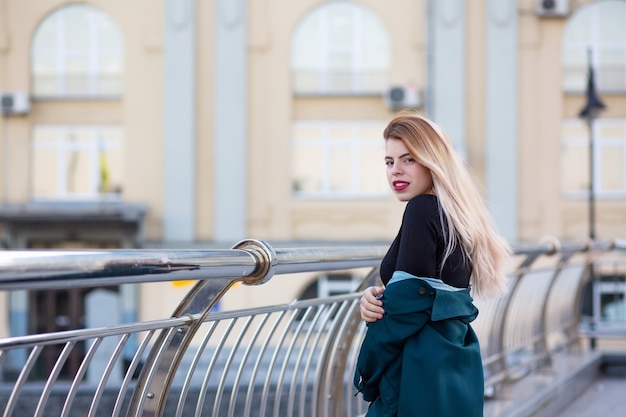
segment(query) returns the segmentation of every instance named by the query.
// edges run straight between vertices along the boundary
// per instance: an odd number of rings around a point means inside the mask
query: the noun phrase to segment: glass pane
[[[624,148],[621,146],[602,146],[600,153],[601,163],[600,178],[600,182],[599,186],[602,191],[621,191],[626,190],[624,182]]]
[[[92,40],[91,29],[92,21],[96,19],[98,15],[94,15],[91,7],[79,6],[69,6],[63,15],[63,21],[65,25],[65,40],[66,46],[70,52],[81,51],[88,51],[92,46]]]
[[[590,135],[589,130],[586,124],[581,122],[575,123],[564,123],[562,127],[562,136],[565,138],[581,138],[587,140]]]
[[[73,56],[68,56],[66,62],[67,73],[87,75],[89,68],[90,60],[88,56],[82,55],[75,55]]]
[[[67,152],[66,169],[66,190],[68,194],[74,194],[85,195],[94,194],[97,190],[93,190],[93,179],[91,175],[91,171],[92,161],[91,157],[93,152],[83,149],[72,149]]]
[[[335,143],[339,143],[345,146],[349,144],[353,137],[355,133],[354,129],[352,125],[347,123],[345,124],[337,124],[333,125],[329,128],[328,133],[331,142]]]
[[[59,151],[55,148],[50,149],[34,147],[32,151],[32,162],[31,166],[33,167],[31,178],[31,186],[34,197],[55,197],[59,195],[59,191],[57,185],[59,180],[58,176],[59,172],[57,155]]]
[[[99,44],[102,50],[115,51],[119,52],[122,48],[122,38],[119,29],[112,19],[107,16],[103,16],[97,20],[97,28]]]
[[[125,169],[124,166],[124,159],[123,144],[121,136],[121,131],[118,129],[102,129],[98,134],[98,147],[99,157],[98,161],[99,167],[99,175],[100,179],[99,184],[103,186],[106,192],[122,193],[123,189],[123,181]]]
[[[614,90],[623,90],[626,86],[626,48],[626,44],[620,49],[607,48],[599,51],[598,56],[598,70],[596,74],[596,80],[599,89]]]
[[[104,192],[121,194],[123,191],[124,168],[123,151],[120,146],[113,146],[110,142],[106,147],[104,151],[100,151],[99,160],[100,165],[99,168],[99,184]]]
[[[384,144],[383,133],[386,126],[385,124],[369,123],[364,123],[360,125],[359,133],[362,138],[370,140],[375,144],[379,145],[381,152],[384,150]],[[381,159],[382,162],[382,156]]]
[[[321,149],[316,147],[307,147],[303,146],[294,148],[293,168],[293,178],[292,189],[294,192],[317,193],[322,190],[322,156]]]
[[[320,33],[321,13],[311,12],[296,29],[292,43],[292,68],[299,70],[319,70],[323,68],[324,52],[325,48],[321,41],[322,32]]]
[[[41,76],[39,75],[53,74],[56,70],[57,61],[54,56],[47,54],[40,54],[38,59],[33,61],[32,67],[32,71],[34,75]]]
[[[603,123],[595,126],[598,128],[598,133],[601,138],[626,138],[626,125],[620,124]]]
[[[347,72],[351,70],[352,64],[352,55],[351,51],[333,51],[328,54],[329,61],[328,64],[329,68],[333,71],[340,71]]]
[[[612,1],[606,1],[602,2],[598,2],[595,6],[596,15],[595,17],[597,21],[602,22],[597,26],[598,32],[599,42],[604,43],[609,43],[613,42],[622,43],[624,40],[624,28],[626,25],[625,15],[626,17],[626,6],[624,2]]]
[[[119,56],[101,56],[98,63],[99,65],[97,69],[99,73],[105,73],[111,75],[120,75],[122,68],[122,63]]]
[[[348,4],[334,4],[328,6],[328,20],[329,40],[330,44],[336,46],[339,44],[350,45],[352,41],[353,31],[353,21],[356,7]]]
[[[355,190],[356,184],[353,183],[352,169],[353,165],[351,158],[351,154],[349,149],[341,148],[333,148],[330,153],[330,168],[331,180],[330,188],[331,192],[348,193]]]
[[[69,74],[69,72],[66,76],[65,85],[65,93],[68,95],[73,95],[90,94],[90,81],[88,77],[84,74]]]
[[[372,147],[362,149],[360,153],[360,167],[359,172],[361,191],[367,194],[382,194],[388,191],[389,188],[387,184],[385,167],[384,162],[384,151],[382,147]]]
[[[312,141],[319,142],[320,138],[322,134],[322,129],[320,125],[315,125],[307,123],[303,123],[294,125],[294,138],[297,142],[308,141]]]
[[[565,144],[562,151],[561,166],[561,176],[562,190],[565,192],[578,192],[588,190],[589,186],[589,160],[588,147],[581,145],[571,145]]]
[[[589,7],[580,9],[567,21],[564,36],[564,40],[565,44],[578,44],[586,46],[590,41],[590,35],[591,15]]]
[[[59,24],[57,14],[53,14],[42,22],[37,29],[33,39],[33,43],[32,48],[34,57],[38,57],[40,53],[50,53],[55,51],[57,47],[56,43]]]

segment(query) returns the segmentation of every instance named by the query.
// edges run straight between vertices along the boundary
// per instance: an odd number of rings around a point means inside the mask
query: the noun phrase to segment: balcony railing
[[[595,80],[595,86],[599,94],[626,94],[626,66],[615,65],[611,66],[608,65],[596,66],[594,72]],[[588,66],[565,66],[563,72],[563,85],[566,92],[571,93],[585,93],[587,86]]]
[[[358,95],[381,95],[387,86],[387,71],[364,71],[360,72],[350,71],[317,71],[295,70],[292,73],[292,88],[296,96],[335,96]]]

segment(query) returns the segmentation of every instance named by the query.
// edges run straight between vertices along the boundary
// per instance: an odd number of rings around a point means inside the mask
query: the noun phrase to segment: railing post
[[[250,276],[242,277],[218,278],[209,280],[199,281],[192,289],[174,312],[172,317],[181,317],[188,316],[194,319],[189,326],[163,330],[158,337],[148,356],[140,374],[130,402],[127,417],[159,417],[163,415],[168,394],[171,387],[173,378],[180,363],[194,336],[215,304],[235,282],[241,281],[250,285],[268,280],[274,272],[274,250],[262,241],[246,240],[237,244],[233,249],[241,249],[247,251],[254,259],[257,267]]]

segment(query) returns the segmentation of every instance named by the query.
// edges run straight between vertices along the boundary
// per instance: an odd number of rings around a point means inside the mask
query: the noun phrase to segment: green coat
[[[354,384],[365,400],[371,402],[367,417],[389,416],[398,417],[483,417],[484,387],[483,369],[478,340],[470,324],[476,317],[479,310],[474,306],[468,289],[450,291],[451,287],[438,280],[418,278],[404,272],[396,272],[384,291],[383,299],[385,314],[383,318],[370,324],[361,348],[354,377]]]

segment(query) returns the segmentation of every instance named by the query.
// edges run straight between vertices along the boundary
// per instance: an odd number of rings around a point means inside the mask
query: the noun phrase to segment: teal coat
[[[365,400],[371,402],[367,417],[387,416],[392,417],[483,417],[484,377],[478,340],[470,324],[477,317],[478,311],[474,305],[468,289],[455,290],[439,280],[416,277],[404,272],[396,272],[384,291],[383,299],[385,314],[383,318],[368,325],[368,329],[359,354],[353,383]]]

